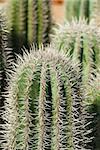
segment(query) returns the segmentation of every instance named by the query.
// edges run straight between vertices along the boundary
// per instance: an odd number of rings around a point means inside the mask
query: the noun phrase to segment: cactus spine
[[[79,80],[78,69],[79,68],[77,64],[72,65],[72,61],[68,58],[62,53],[55,51],[53,47],[49,47],[44,51],[40,49],[39,51],[35,52],[33,50],[28,54],[24,54],[23,59],[19,57],[18,63],[15,67],[15,71],[13,73],[9,82],[8,93],[5,104],[5,112],[3,112],[3,117],[6,121],[5,123],[3,135],[0,146],[4,149],[15,150],[15,149],[40,150],[46,150],[51,149],[55,150],[64,149],[62,150],[68,149],[72,150],[85,149],[88,142],[88,136],[84,136],[86,132],[89,133],[90,129],[85,127],[87,126],[86,119],[87,113],[85,113],[84,108],[82,92],[81,87],[79,82],[75,82]]]
[[[14,0],[10,0],[9,8],[10,10],[9,16],[9,20],[12,20],[7,22],[9,22],[9,24],[11,35],[11,46],[13,47],[14,51],[14,53],[20,54],[22,53],[21,49],[23,46],[27,48],[29,48],[30,45],[34,43],[35,44],[38,46],[42,43],[45,45],[50,42],[50,36],[49,36],[51,28],[51,16],[50,5],[50,1],[46,0],[20,0],[22,1]]]

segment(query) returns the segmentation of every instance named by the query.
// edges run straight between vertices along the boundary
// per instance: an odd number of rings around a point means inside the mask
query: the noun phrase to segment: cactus
[[[31,149],[38,150],[58,150],[62,149],[75,150],[81,149],[80,150],[86,149],[91,139],[88,134],[90,135],[91,129],[87,128],[89,123],[88,116],[89,118],[84,101],[83,90],[80,82],[78,82],[80,76],[78,71],[79,67],[77,63],[72,63],[71,59],[62,53],[58,52],[54,48],[50,46],[43,51],[43,47],[38,51],[31,50],[30,53],[24,52],[23,58],[18,57],[18,61],[14,68],[14,71],[11,76],[9,82],[8,91],[8,95],[5,95],[6,99],[5,106],[5,110],[2,114],[5,121],[5,126],[3,126],[4,130],[2,132],[3,134],[2,139],[0,144],[1,148],[6,149],[13,150],[18,149],[22,150],[26,149],[27,150]]]
[[[98,69],[100,66],[100,29],[95,25],[91,23],[87,25],[86,21],[84,20],[81,20],[77,21],[73,21],[69,23],[67,22],[63,27],[62,25],[57,28],[59,29],[55,29],[55,35],[52,37],[54,38],[51,40],[55,42],[51,42],[61,51],[64,51],[65,53],[69,53],[69,56],[70,54],[73,61],[73,63],[77,61],[78,62],[82,65],[80,66],[81,70],[81,73],[80,82],[81,80],[84,85],[86,90],[86,92],[88,92],[92,91],[90,95],[89,94],[90,98],[87,99],[87,102],[90,103],[90,107],[89,109],[96,113],[96,116],[99,116],[97,108],[99,108],[99,101],[97,104],[97,100],[96,101],[96,105],[94,100],[96,99],[99,99],[99,97],[95,95],[95,97],[92,95],[94,95],[93,93],[97,94],[96,93],[93,87],[90,86],[91,81],[98,80],[94,78],[97,77],[96,73]],[[100,148],[99,144],[96,144],[97,142],[95,139],[93,145],[93,149],[96,149],[98,147]],[[98,126],[94,131],[94,136],[96,140],[100,139],[97,137],[98,135],[95,131],[96,130],[98,130]],[[92,123],[94,122],[98,119],[94,119],[93,121],[92,119]],[[95,89],[97,89],[95,85],[94,84]],[[95,147],[94,145],[96,145],[96,148]],[[91,111],[88,112],[91,113]],[[97,90],[98,91],[100,88]],[[98,122],[97,125],[99,122],[98,120]],[[100,117],[96,117],[98,118]],[[91,95],[93,96],[90,96]]]
[[[22,50],[21,49],[23,46],[27,48],[28,49],[32,43],[36,44],[37,46],[37,47],[42,43],[45,45],[50,42],[50,36],[49,36],[51,28],[51,16],[50,5],[50,1],[46,0],[20,0],[22,1],[16,0],[10,0],[9,7],[8,6],[9,14],[9,21],[8,19],[10,34],[11,32],[10,39],[10,44],[13,49],[14,53],[21,54],[22,54]]]
[[[96,68],[99,68],[100,64],[100,32],[99,27],[91,23],[88,26],[85,20],[81,20],[77,21],[75,20],[71,22],[66,22],[62,27],[62,25],[57,28],[54,29],[55,35],[53,35],[52,39],[52,43],[58,48],[56,49],[62,50],[66,53],[68,52],[71,56],[73,60],[74,62],[74,60],[80,63],[81,63],[82,76],[82,80],[84,84],[87,84],[89,80],[90,79],[92,74],[94,74]]]
[[[98,70],[95,75],[95,77],[93,76],[89,83],[88,87],[85,89],[88,89],[88,97],[89,97],[88,101],[92,103],[92,110],[91,108],[92,113],[95,113],[96,114],[94,120],[93,124],[92,124],[94,131],[94,142],[93,140],[94,149],[99,150],[100,148],[100,141],[99,143],[100,139],[100,70]]]
[[[11,50],[12,49],[8,48],[8,32],[6,26],[5,16],[2,9],[1,11],[0,9],[0,110],[1,108],[4,104],[4,100],[3,93],[5,90],[5,86],[7,86],[7,82],[6,79],[7,77],[6,70],[11,68],[11,63],[13,59],[11,54]]]
[[[4,11],[0,9],[0,113],[3,109],[4,111],[4,100],[5,102],[4,92],[6,92],[6,86],[8,85],[7,78],[7,70],[11,68],[12,57],[11,53],[11,49],[9,48],[8,47],[8,38],[7,40],[8,34],[6,26],[5,16],[3,12]],[[3,128],[2,127],[4,125],[4,121],[2,117],[2,115],[0,115],[0,124],[2,124],[2,126],[1,125],[0,128],[0,140],[2,136],[2,132]],[[10,61],[11,59],[11,63]]]
[[[94,15],[97,5],[97,0],[66,0],[66,6],[65,4],[66,8],[66,17],[68,20],[72,20],[73,17],[76,17],[78,20],[80,17],[83,18],[87,19],[88,23]]]

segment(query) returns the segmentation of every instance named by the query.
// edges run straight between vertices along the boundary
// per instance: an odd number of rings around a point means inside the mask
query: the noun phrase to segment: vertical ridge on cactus
[[[17,3],[19,3],[19,16],[20,14],[19,19],[20,19],[19,22],[19,29],[21,33],[20,34],[20,39],[22,36],[22,40],[21,47],[24,45],[27,49],[28,47],[28,42],[27,44],[28,40],[28,1],[27,0],[23,0]]]
[[[42,44],[43,42],[45,46],[46,43],[50,43],[50,37],[52,22],[51,11],[50,7],[51,5],[51,1],[44,0],[43,4],[43,8],[45,8],[45,10],[43,12],[43,18],[44,16],[43,23],[43,39]]]
[[[37,14],[37,3],[36,5],[37,1],[37,0],[32,1],[34,0],[29,0],[28,3],[28,38],[29,44],[33,43],[37,43],[38,39],[38,30],[37,26],[38,22],[37,17],[38,19]]]
[[[83,134],[86,132],[90,134],[91,130],[90,128],[85,128],[86,122],[87,113],[84,112],[84,102],[83,91],[81,88],[81,83],[77,82],[80,77],[78,73],[79,68],[77,63],[73,64],[70,58],[69,58],[62,53],[56,51],[52,46],[43,51],[43,48],[38,51],[31,50],[29,54],[24,52],[23,59],[19,56],[18,62],[15,66],[14,72],[13,72],[9,81],[8,91],[8,95],[5,95],[6,99],[5,106],[5,110],[6,111],[2,112],[5,122],[2,133],[3,133],[0,145],[4,149],[12,149],[10,150],[19,149],[25,149],[29,150],[35,149],[42,150],[55,149],[53,150],[66,149],[76,150],[79,149],[86,149],[84,144],[88,143],[88,136]]]
[[[42,43],[42,36],[43,30],[42,32],[43,28],[43,23],[42,25],[43,19],[43,1],[39,0],[37,2],[37,10],[38,22],[38,26],[37,24],[38,28],[38,43]]]
[[[11,0],[8,6],[9,6],[8,12],[9,10],[8,17],[8,23],[10,35],[9,36],[9,45],[13,50],[14,51],[13,55],[14,55],[15,58],[15,55],[14,53],[16,53],[18,54],[20,50],[21,46],[21,42],[18,37],[19,37],[20,30],[19,27],[20,29],[19,25],[20,19],[19,20],[20,13],[18,12],[20,12],[18,0]]]

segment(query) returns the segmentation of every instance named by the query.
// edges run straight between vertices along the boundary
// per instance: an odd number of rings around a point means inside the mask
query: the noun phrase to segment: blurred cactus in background
[[[48,0],[20,0],[22,1],[16,0],[10,0],[8,8],[9,12],[8,13],[8,21],[10,33],[10,45],[13,49],[15,55],[15,53],[20,54],[22,54],[21,48],[24,46],[24,47],[29,48],[32,43],[33,45],[33,43],[38,46],[42,43],[45,45],[49,43],[50,41],[50,35],[49,37],[51,30],[51,11],[50,1]]]
[[[65,0],[66,17],[70,22],[72,19],[73,18],[77,18],[79,20],[80,18],[84,18],[87,19],[88,23],[92,18],[93,17],[94,17],[95,12],[98,6],[97,4],[97,0]]]
[[[31,50],[30,54],[24,54],[23,59],[19,57],[13,73],[10,78],[8,90],[8,95],[5,95],[6,99],[5,106],[5,112],[2,113],[5,121],[5,126],[3,126],[4,130],[2,131],[3,135],[0,146],[4,149],[14,150],[17,149],[22,150],[26,149],[27,150],[31,149],[38,150],[62,150],[60,149],[67,150],[65,149],[72,150],[76,150],[81,149],[79,150],[87,149],[87,147],[91,141],[92,137],[89,136],[92,131],[88,126],[90,123],[89,119],[90,117],[86,110],[83,93],[81,82],[78,82],[80,76],[78,71],[79,69],[77,62],[73,64],[69,57],[68,57],[62,53],[58,52],[52,47],[50,47],[45,50],[41,49],[38,51]]]

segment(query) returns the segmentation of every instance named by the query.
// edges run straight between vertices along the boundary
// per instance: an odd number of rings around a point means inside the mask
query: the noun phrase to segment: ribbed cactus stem
[[[77,61],[77,62],[81,63],[82,77],[83,82],[86,83],[90,80],[89,79],[95,70],[95,69],[99,67],[100,63],[100,50],[99,52],[100,45],[99,47],[100,33],[99,28],[95,25],[91,23],[88,25],[87,25],[85,20],[81,20],[77,21],[73,20],[75,21],[69,22],[71,23],[67,22],[62,26],[59,26],[58,29],[55,29],[55,34],[53,37],[52,42],[58,49],[70,54],[73,60],[73,61]]]
[[[23,41],[20,41],[21,45],[22,48],[23,45],[28,48],[28,1],[27,0],[23,0],[17,3],[19,3],[19,23],[20,37],[18,37],[22,39],[19,39]]]
[[[38,48],[41,43],[42,43],[45,45],[49,43],[50,41],[51,23],[51,13],[50,6],[51,8],[50,1],[44,0],[20,0],[22,1],[14,0],[10,0],[9,7],[8,12],[9,10],[8,17],[9,15],[8,19],[10,34],[11,32],[10,37],[9,42],[10,40],[10,46],[13,48],[15,59],[16,57],[15,53],[20,54],[22,54],[22,50],[21,49],[23,46],[27,48],[29,50],[30,45],[34,43]]]
[[[44,0],[43,3],[43,8],[45,8],[43,12],[43,19],[44,17],[43,22],[43,38],[42,43],[44,43],[44,45],[48,43],[50,43],[51,39],[50,38],[51,28],[52,24],[52,20],[51,7],[51,1]]]
[[[6,25],[7,24],[6,21],[5,16],[2,9],[1,11],[0,9],[0,106],[3,105],[4,97],[3,99],[1,98],[3,95],[4,90],[5,92],[5,87],[7,84],[6,78],[7,76],[7,72],[6,74],[7,69],[10,69],[11,67],[12,60],[13,58],[11,54],[11,50],[8,46],[8,33]]]
[[[6,96],[5,109],[3,113],[3,118],[5,121],[4,129],[2,137],[0,146],[6,149],[12,149],[10,150],[19,149],[26,149],[43,150],[54,149],[52,150],[66,149],[77,150],[78,148],[82,149],[85,148],[85,144],[88,140],[87,134],[86,136],[87,140],[84,140],[85,124],[85,120],[87,115],[84,116],[83,108],[83,103],[84,97],[83,99],[81,87],[78,81],[80,77],[78,73],[78,68],[79,68],[77,63],[73,65],[72,61],[66,56],[62,53],[57,52],[53,47],[48,47],[45,51],[41,50],[37,51],[32,50],[29,55],[28,53],[23,55],[23,59],[19,57],[18,63],[15,67],[14,72],[11,76],[9,83],[8,92],[8,96]],[[91,128],[85,130],[87,130],[89,133]]]
[[[38,31],[37,28],[38,30],[37,26],[38,22],[37,17],[37,4],[36,6],[37,0],[32,1],[34,0],[29,0],[28,3],[28,38],[29,44],[33,43],[34,42],[35,44],[38,40]]]
[[[46,101],[46,65],[44,62],[41,69],[41,75],[40,88],[39,103],[39,137],[38,146],[38,150],[46,149],[45,148],[45,144],[47,135],[46,134],[46,129],[47,131],[46,126],[46,115],[45,117],[46,113],[45,115],[46,111],[45,109]]]
[[[61,147],[64,148],[66,147],[66,144],[64,146],[63,139],[66,142],[66,129],[64,134],[64,132],[63,132],[66,126],[64,128],[63,116],[64,118],[63,114],[64,110],[63,111],[64,104],[62,104],[64,99],[63,98],[63,91],[64,93],[63,89],[61,92],[61,85],[62,83],[60,81],[60,77],[58,73],[56,72],[55,71],[54,77],[55,77],[53,82],[55,83],[53,89],[54,87],[53,94],[53,110],[54,108],[53,116],[54,118],[53,119],[54,129],[53,146],[52,145],[53,149],[57,150],[61,148]],[[66,121],[65,119],[64,121]],[[63,138],[62,137],[63,135]]]
[[[19,31],[20,25],[19,26],[20,20],[20,12],[18,0],[11,0],[8,6],[9,6],[9,9],[7,9],[8,12],[7,13],[8,17],[7,15],[8,19],[7,17],[8,21],[9,29],[10,34],[9,37],[9,46],[13,49],[14,53],[13,54],[15,58],[15,53],[19,53],[19,49],[21,48],[21,41],[19,39],[20,29]],[[11,6],[10,4],[11,2]]]
[[[5,99],[4,93],[6,93],[6,88],[8,85],[7,75],[8,76],[7,70],[11,70],[12,62],[13,58],[11,53],[11,49],[8,46],[8,34],[10,33],[8,33],[6,25],[7,25],[5,16],[4,12],[5,11],[0,9],[0,112],[2,112],[3,109],[4,111],[4,107]],[[3,131],[4,119],[2,117],[2,113],[1,113],[0,118],[0,139],[2,139]]]
[[[99,149],[100,147],[99,138],[100,140],[100,71],[99,68],[97,72],[94,72],[95,76],[93,74],[92,76],[92,80],[91,78],[89,84],[86,88],[87,91],[88,89],[88,102],[92,104],[92,107],[90,107],[90,114],[91,112],[95,113],[95,116],[93,121],[92,124],[93,129],[94,133],[93,148],[95,149]]]
[[[38,43],[42,44],[40,43],[42,43],[42,39],[43,27],[43,23],[42,25],[43,19],[43,7],[42,9],[43,5],[43,2],[40,0],[38,0],[37,4],[38,8],[37,6],[38,19]]]

